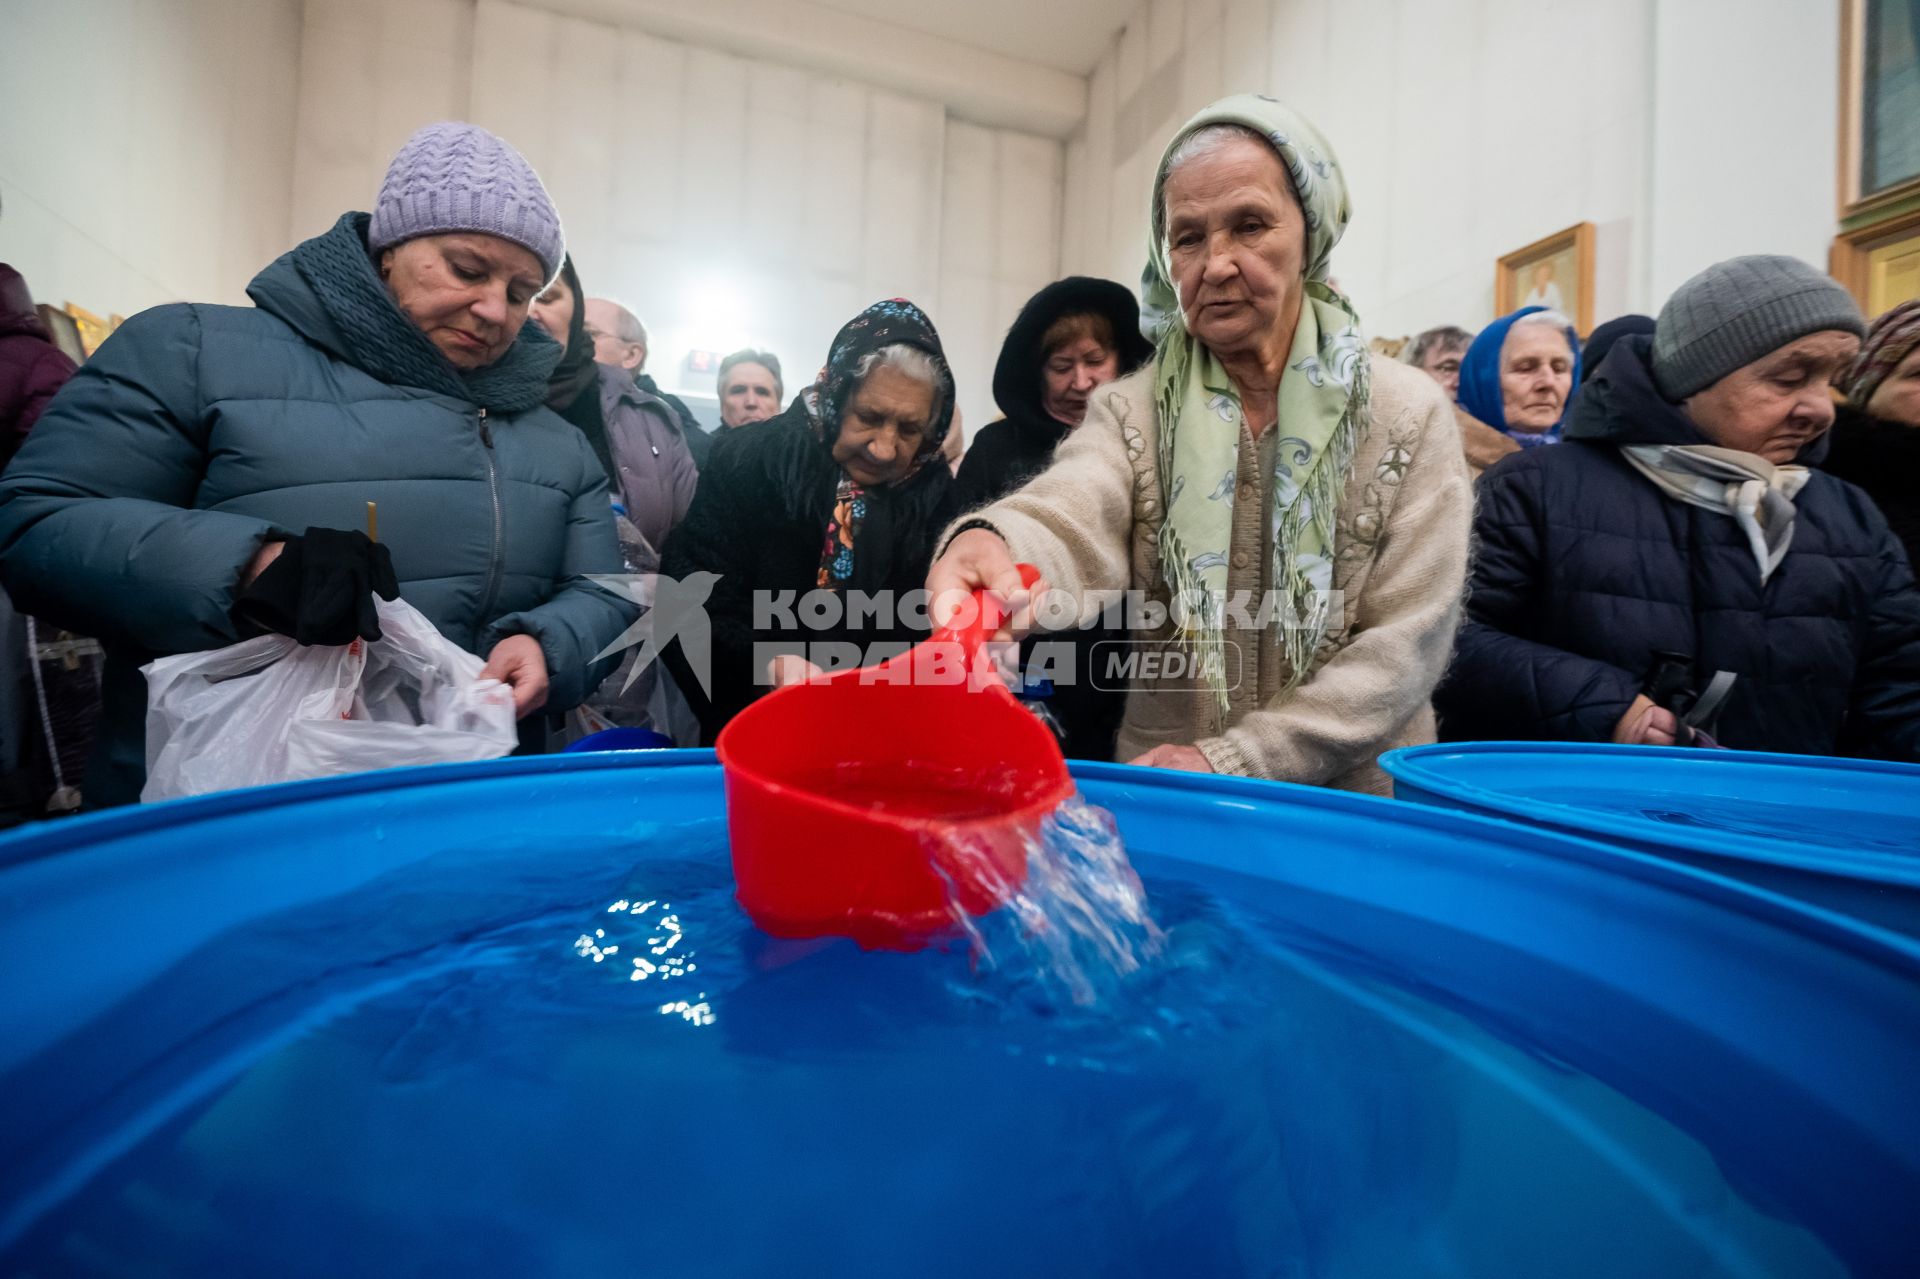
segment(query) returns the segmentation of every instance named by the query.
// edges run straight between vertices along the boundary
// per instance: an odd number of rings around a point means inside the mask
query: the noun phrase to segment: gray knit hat
[[[1657,319],[1652,358],[1654,381],[1665,399],[1678,403],[1710,386],[1737,369],[1798,338],[1817,332],[1836,330],[1864,336],[1865,324],[1858,305],[1842,285],[1816,268],[1794,257],[1754,254],[1717,263],[1683,283],[1663,307]]]
[[[529,249],[541,263],[549,281],[559,273],[566,249],[559,215],[535,171],[515,148],[484,128],[460,121],[427,125],[410,136],[389,165],[371,217],[367,248],[373,253],[423,235],[462,232],[488,233]]]

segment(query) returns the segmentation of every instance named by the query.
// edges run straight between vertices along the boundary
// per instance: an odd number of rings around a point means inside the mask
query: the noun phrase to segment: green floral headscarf
[[[1189,135],[1211,125],[1243,125],[1267,141],[1282,158],[1301,206],[1306,226],[1305,296],[1278,394],[1278,423],[1269,488],[1273,586],[1293,607],[1273,610],[1293,687],[1304,678],[1330,622],[1335,517],[1369,401],[1370,364],[1357,313],[1327,282],[1329,259],[1351,216],[1347,190],[1333,151],[1312,124],[1265,95],[1238,95],[1208,106],[1184,125],[1165,150],[1153,187],[1149,263],[1143,278],[1143,327],[1158,345],[1156,390],[1160,478],[1166,515],[1159,534],[1162,563],[1175,599],[1184,605],[1188,628],[1199,631],[1208,659],[1204,664],[1224,716],[1227,703],[1221,649],[1242,408],[1238,395],[1215,355],[1188,332],[1172,277],[1162,198],[1168,160]]]

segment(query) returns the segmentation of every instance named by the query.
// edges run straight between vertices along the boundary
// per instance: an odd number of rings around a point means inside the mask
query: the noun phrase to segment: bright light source
[[[697,337],[696,346],[707,349],[732,350],[737,346],[736,339],[751,328],[751,318],[747,313],[747,297],[731,274],[714,272],[695,278],[684,293],[682,313],[688,328]],[[710,333],[713,340],[705,339]]]

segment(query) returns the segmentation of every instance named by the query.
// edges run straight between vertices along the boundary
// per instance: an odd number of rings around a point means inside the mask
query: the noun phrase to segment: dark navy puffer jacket
[[[137,667],[156,656],[222,647],[240,638],[230,613],[241,574],[263,542],[317,526],[363,529],[368,501],[378,502],[380,540],[390,548],[402,594],[453,642],[483,657],[505,636],[524,633],[539,640],[550,672],[549,708],[577,705],[612,666],[593,657],[638,615],[634,607],[586,577],[622,573],[605,474],[583,434],[542,405],[557,346],[529,324],[507,356],[471,377],[446,364],[390,301],[364,251],[364,213],[271,264],[249,287],[257,307],[174,304],[130,318],[55,398],[0,482],[0,579],[22,608],[103,641],[108,651],[102,727],[85,791],[89,807],[133,801],[144,780],[145,685]]]
[[[1435,696],[1443,740],[1607,740],[1635,697],[1656,650],[1692,655],[1697,689],[1719,669],[1739,676],[1717,727],[1721,744],[1739,749],[1920,759],[1920,593],[1903,550],[1874,504],[1860,489],[1816,470],[1799,494],[1792,548],[1764,586],[1746,539],[1732,518],[1670,499],[1622,458],[1618,445],[1632,443],[1707,444],[1680,409],[1660,398],[1650,379],[1648,338],[1630,338],[1618,345],[1572,406],[1565,443],[1512,455],[1484,474],[1477,493],[1476,556],[1466,621],[1449,674]],[[1817,461],[1818,442],[1799,459]]]

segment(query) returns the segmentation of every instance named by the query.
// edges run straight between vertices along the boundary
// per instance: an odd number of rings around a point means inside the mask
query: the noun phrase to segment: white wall
[[[1145,258],[1146,209],[1154,167],[1169,136],[1192,111],[1229,92],[1265,91],[1296,107],[1328,135],[1348,176],[1356,215],[1332,268],[1374,333],[1393,337],[1445,322],[1478,326],[1493,317],[1494,262],[1502,254],[1582,220],[1597,224],[1595,321],[1630,310],[1654,311],[1677,283],[1714,260],[1741,252],[1789,252],[1823,267],[1834,226],[1838,19],[1836,0],[1153,0],[1141,5],[1091,79],[1089,121],[1068,144],[1062,265],[1134,283]]]
[[[0,0],[0,258],[21,268],[40,299],[124,314],[176,297],[241,302],[247,279],[291,243],[370,203],[389,156],[412,129],[435,119],[471,117],[500,129],[535,161],[555,193],[589,289],[627,298],[655,329],[655,374],[674,386],[685,349],[771,345],[797,385],[817,368],[834,328],[869,300],[904,293],[929,308],[950,349],[970,430],[991,419],[990,370],[1005,328],[1025,296],[1064,270],[1138,280],[1151,170],[1166,139],[1191,110],[1227,92],[1260,88],[1295,104],[1331,136],[1352,182],[1357,216],[1334,267],[1376,334],[1491,318],[1493,263],[1500,254],[1581,219],[1599,226],[1596,316],[1656,308],[1679,281],[1720,256],[1771,249],[1823,264],[1834,225],[1837,0],[1146,0],[1087,81],[1088,119],[1068,144],[957,118],[954,108],[886,88],[492,0]]]
[[[1060,275],[1059,232],[1064,155],[1062,146],[1050,140],[949,120],[946,135],[937,319],[958,384],[967,438],[1000,415],[990,393],[993,368],[1006,332],[1020,308],[1036,290]]]
[[[1796,255],[1825,269],[1836,225],[1839,74],[1838,3],[1834,0],[1661,0],[1654,23],[1656,128],[1651,139],[1652,199],[1647,290],[1662,300],[1682,281],[1713,261],[1740,254],[1770,252]]]
[[[244,303],[244,285],[260,267],[283,251],[293,168],[291,149],[300,34],[300,0],[0,0],[0,258],[21,270],[38,301],[124,315],[175,298]]]
[[[437,119],[463,115],[500,133],[529,156],[556,200],[585,289],[625,300],[647,323],[652,341],[648,370],[665,386],[712,393],[710,377],[683,380],[684,353],[755,345],[773,349],[785,365],[789,392],[812,380],[838,327],[873,300],[906,295],[929,310],[950,352],[970,426],[991,420],[991,360],[1019,302],[1057,274],[1062,147],[1057,141],[954,121],[939,104],[878,88],[498,0],[306,0],[292,235],[313,235],[346,208],[368,208],[388,158],[412,129]]]

